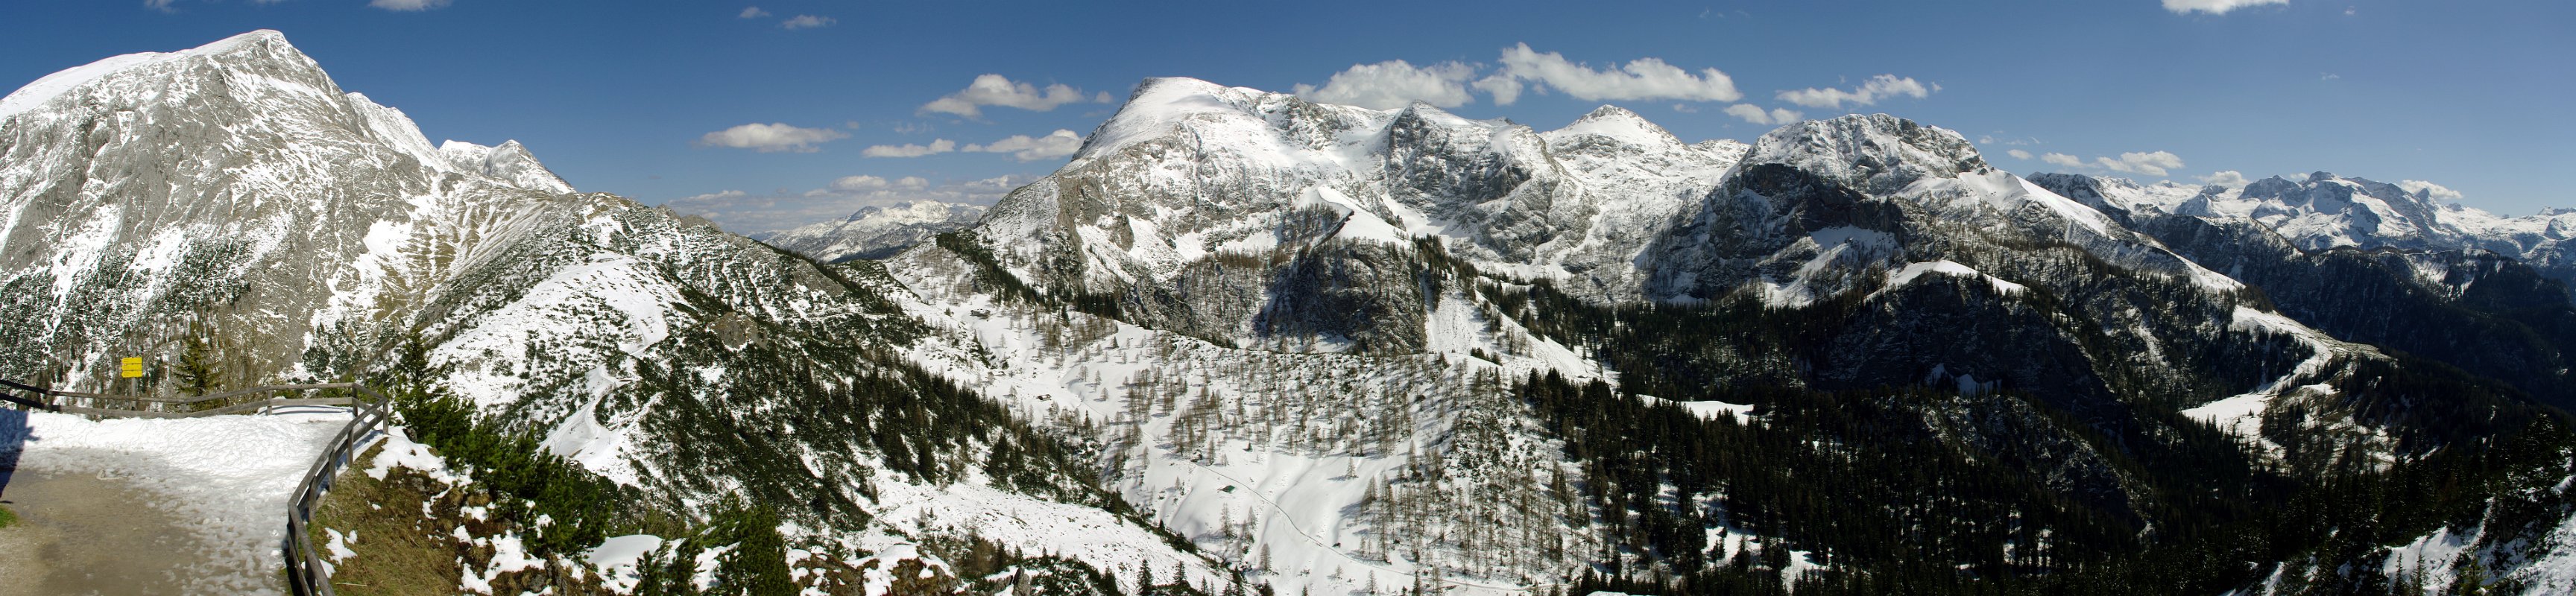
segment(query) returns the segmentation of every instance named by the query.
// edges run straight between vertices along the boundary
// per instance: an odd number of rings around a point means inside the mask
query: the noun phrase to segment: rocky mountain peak
[[[452,254],[494,222],[494,205],[522,205],[526,190],[571,191],[521,147],[472,148],[468,166],[431,147],[408,116],[343,90],[316,64],[274,31],[255,31],[183,51],[120,55],[64,70],[9,94],[0,123],[0,211],[15,224],[0,234],[0,279],[40,280],[53,291],[27,299],[77,305],[114,293],[114,301],[135,306],[113,315],[66,316],[45,324],[65,332],[19,338],[77,361],[121,350],[153,350],[190,317],[237,317],[223,329],[245,377],[296,374],[313,329],[338,323],[371,324],[399,316],[424,287],[414,281],[437,272],[402,269],[413,255]],[[103,273],[187,282],[114,289],[88,280]]]
[[[183,93],[197,90],[254,92],[280,86],[306,87],[335,97],[341,93],[316,63],[289,44],[281,32],[261,29],[177,52],[147,52],[115,56],[50,74],[0,98],[0,119],[12,118],[58,100],[84,104],[112,103],[118,97],[153,90],[154,81],[177,87],[169,90]],[[255,78],[225,76],[234,73],[259,75]]]
[[[1874,194],[1891,193],[1921,178],[1944,178],[1993,169],[1960,133],[1884,114],[1852,115],[1788,124],[1760,137],[1745,163],[1776,163],[1798,167]]]
[[[1665,129],[1632,111],[1612,105],[1603,105],[1565,127],[1545,134],[1552,143],[1567,140],[1574,136],[1589,135],[1603,137],[1634,145],[1657,147],[1681,144],[1680,140]]]
[[[508,140],[497,146],[487,147],[472,143],[450,140],[442,144],[439,150],[450,170],[490,177],[507,182],[516,187],[555,193],[572,193],[574,189],[543,165],[517,140]]]

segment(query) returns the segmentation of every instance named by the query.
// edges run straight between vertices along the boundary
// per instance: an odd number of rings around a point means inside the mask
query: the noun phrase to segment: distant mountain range
[[[928,241],[938,234],[956,231],[973,226],[988,209],[983,206],[925,201],[915,201],[891,207],[864,207],[842,221],[818,223],[782,231],[752,235],[755,239],[824,262],[836,262],[851,259],[881,259]]]

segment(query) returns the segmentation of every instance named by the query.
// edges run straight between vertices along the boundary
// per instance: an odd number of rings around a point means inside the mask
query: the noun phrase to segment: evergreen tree
[[[2488,593],[2487,584],[2487,572],[2482,563],[2471,553],[2467,566],[2463,566],[2447,592],[2453,596],[2483,596]]]
[[[792,596],[799,593],[785,558],[787,549],[784,537],[778,530],[779,520],[774,512],[763,506],[750,506],[736,513],[728,528],[738,540],[734,549],[729,552],[719,572],[735,587],[726,591],[730,595],[749,596]]]
[[[205,337],[207,329],[201,324],[192,325],[191,331],[182,341],[180,358],[172,372],[179,384],[179,392],[191,396],[201,396],[221,390],[223,383],[220,378],[221,374],[216,364],[216,356]]]

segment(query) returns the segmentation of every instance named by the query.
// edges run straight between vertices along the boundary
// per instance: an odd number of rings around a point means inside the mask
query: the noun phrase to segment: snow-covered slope
[[[892,207],[865,207],[839,222],[825,222],[752,237],[774,246],[824,262],[835,262],[850,259],[876,259],[891,256],[903,250],[928,241],[936,235],[969,227],[981,219],[987,207],[969,204],[918,201]]]
[[[1429,326],[1440,355],[1314,354],[1248,350],[1087,314],[1038,309],[990,292],[972,264],[936,251],[921,251],[892,263],[908,291],[897,300],[934,330],[908,353],[925,367],[987,392],[1022,417],[1062,432],[1095,435],[1103,446],[1095,463],[1105,486],[1152,519],[1279,593],[1365,594],[1427,585],[1462,594],[1512,594],[1563,585],[1597,541],[1580,529],[1591,515],[1575,502],[1580,468],[1564,460],[1562,444],[1543,433],[1526,405],[1505,396],[1501,384],[1537,371],[1562,370],[1588,380],[1591,370],[1566,348],[1538,337],[1453,288]]]

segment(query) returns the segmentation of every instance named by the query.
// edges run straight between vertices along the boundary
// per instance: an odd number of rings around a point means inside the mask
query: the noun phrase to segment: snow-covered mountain
[[[1205,559],[1170,547],[1061,459],[1085,444],[1037,434],[999,409],[895,356],[924,332],[890,300],[899,287],[874,268],[827,267],[617,196],[574,193],[516,143],[430,145],[401,113],[344,91],[277,32],[260,30],[183,52],[117,57],[50,77],[8,97],[0,141],[0,377],[72,389],[156,393],[178,391],[167,362],[198,345],[217,355],[215,387],[356,377],[427,379],[431,391],[460,397],[497,436],[535,436],[543,448],[643,497],[618,513],[700,520],[727,503],[797,504],[778,512],[806,543],[840,545],[843,564],[940,536],[976,538],[1113,572],[1151,564],[1172,578],[1213,585],[1223,576]],[[467,574],[546,573],[545,561],[491,562],[488,548],[461,562]],[[526,535],[596,532],[608,518],[539,520],[519,519]],[[133,354],[161,360],[140,383],[112,383],[113,359]],[[937,418],[950,427],[877,426]],[[889,553],[880,566],[922,561]]]
[[[1163,282],[1182,276],[1181,265],[1209,254],[1255,252],[1331,239],[1402,244],[1413,234],[1454,238],[1452,249],[1487,261],[1527,263],[1537,271],[1589,270],[1630,255],[1647,240],[1618,225],[1658,221],[1685,207],[1746,151],[1743,145],[1723,140],[1688,145],[1627,110],[1607,106],[1560,130],[1545,133],[1511,122],[1466,120],[1425,104],[1385,111],[1313,103],[1296,97],[1187,79],[1153,79],[1140,85],[1132,99],[1090,136],[1071,164],[998,204],[979,232],[1015,263],[1043,263],[1042,288],[1099,292],[1148,280]],[[1634,278],[1585,280],[1591,293],[1635,292]],[[1045,250],[1066,251],[1061,257],[1039,258]]]
[[[842,221],[817,223],[793,229],[752,236],[768,244],[824,262],[836,262],[851,259],[880,259],[930,240],[937,235],[969,227],[981,219],[987,207],[971,204],[916,201],[892,207],[864,207]]]
[[[2146,521],[2184,502],[2158,485],[2201,482],[2117,463],[2142,452],[2194,452],[2200,423],[2257,446],[2247,457],[2320,473],[2315,457],[2413,461],[2460,430],[2428,421],[2453,415],[2522,420],[2533,405],[2367,388],[2444,370],[2441,364],[2337,338],[2346,331],[2384,341],[2393,329],[2435,327],[2458,315],[2480,323],[2442,341],[2475,345],[2496,333],[2564,334],[2426,304],[2393,317],[2355,301],[2295,300],[2301,312],[2378,313],[2368,320],[2314,314],[2342,331],[2319,331],[2267,302],[2266,290],[2197,262],[2204,238],[2132,230],[2131,209],[1994,169],[1957,133],[1886,116],[1852,116],[1787,125],[1752,144],[1684,143],[1631,113],[1608,106],[1558,131],[1452,117],[1427,105],[1372,111],[1184,79],[1149,79],[1066,167],[1009,196],[968,233],[887,261],[895,276],[935,305],[966,304],[977,312],[951,327],[985,345],[1058,345],[1051,332],[1014,340],[1064,307],[1142,327],[1149,342],[1168,333],[1323,368],[1333,357],[1380,363],[1420,353],[1516,376],[1531,370],[1592,379],[1612,367],[1623,390],[1715,404],[1714,412],[1797,405],[1733,396],[1728,387],[1790,387],[1834,393],[1930,383],[1974,396],[2004,390],[2027,409],[1987,410],[2000,404],[1903,405],[1890,424],[1913,425],[2019,477],[2044,478],[2048,493],[2094,515]],[[1153,385],[1162,359],[1082,348],[978,383],[1035,375],[1045,386]],[[1226,475],[1124,481],[1128,495],[1228,503],[1233,474],[1282,474],[1276,467],[1237,463]],[[1139,422],[1139,438],[1113,438],[1141,462],[1192,457],[1192,427]],[[1430,539],[1403,562],[1490,581],[1461,543]],[[2316,263],[2285,262],[2268,282],[2379,279]],[[1318,569],[1280,568],[1268,579],[1308,587],[1352,588]],[[1430,527],[1529,526],[1527,517],[1460,514]],[[1348,510],[1364,502],[1315,496],[1331,483],[1305,478],[1274,486]],[[1353,535],[1381,535],[1384,521],[1343,517],[1308,520]],[[1709,497],[1729,503],[1700,514],[1756,518],[1764,506],[1730,497]],[[1166,526],[1207,525],[1206,508],[1159,511]],[[1632,536],[1604,536],[1651,559],[1674,546]],[[1565,428],[1543,411],[1520,410],[1504,424]],[[1737,526],[1751,541],[1801,541],[1798,532]],[[2565,582],[2565,570],[2521,566],[2516,574]],[[2476,356],[2454,349],[2431,357],[2473,368]],[[1352,411],[1376,409],[1361,393],[1331,403]],[[1301,453],[1255,438],[1247,452]],[[1256,538],[1239,561],[1280,546]],[[2523,387],[2542,387],[2543,377],[2506,377]],[[2039,412],[2057,412],[2089,422],[2069,425]]]
[[[2544,595],[2576,588],[2566,527],[2576,527],[2567,363],[2576,351],[2576,300],[2536,269],[2559,224],[2477,217],[2364,181],[2326,177],[2207,192],[1997,170],[1955,132],[1881,114],[1792,123],[1749,143],[1685,141],[1625,109],[1606,106],[1556,130],[1456,117],[1426,104],[1378,111],[1187,79],[1148,79],[1067,164],[982,213],[926,202],[766,238],[811,260],[613,195],[576,193],[516,143],[431,145],[401,113],[346,92],[272,31],[180,52],[117,57],[48,77],[0,101],[0,377],[100,389],[111,358],[213,344],[228,384],[369,376],[411,380],[419,433],[387,444],[435,476],[437,494],[467,483],[554,487],[453,509],[469,586],[742,587],[759,575],[816,591],[1017,593],[1029,575],[1072,593],[1719,592],[2349,592],[2490,578],[2499,589]],[[678,538],[610,573],[581,562],[609,529]],[[565,458],[563,479],[618,487],[605,499],[484,462],[498,453]],[[2323,251],[2342,240],[2399,251]],[[174,391],[160,376],[123,390]]]
[[[312,349],[336,332],[355,333],[407,315],[424,293],[514,212],[571,189],[511,142],[493,151],[451,141],[451,151],[434,150],[404,115],[342,90],[276,33],[262,30],[181,52],[121,56],[58,73],[7,96],[0,120],[0,218],[0,275],[8,284],[9,325],[0,342],[10,352],[52,354],[53,362],[14,361],[4,373],[17,378],[47,377],[91,387],[113,355],[163,352],[204,329],[232,358],[235,379],[330,376]]]
[[[2567,239],[2576,232],[2576,210],[2550,209],[2534,215],[2509,217],[2434,199],[2431,187],[2408,188],[2367,179],[2316,172],[2299,181],[2275,176],[2238,185],[2143,184],[2126,179],[2070,174],[2045,174],[2034,176],[2046,185],[2106,208],[2148,216],[2165,214],[2250,221],[2266,227],[2304,251],[2321,251],[2338,247],[2413,250],[2482,250],[2517,259],[2562,281],[2576,283],[2576,261],[2571,261]]]

